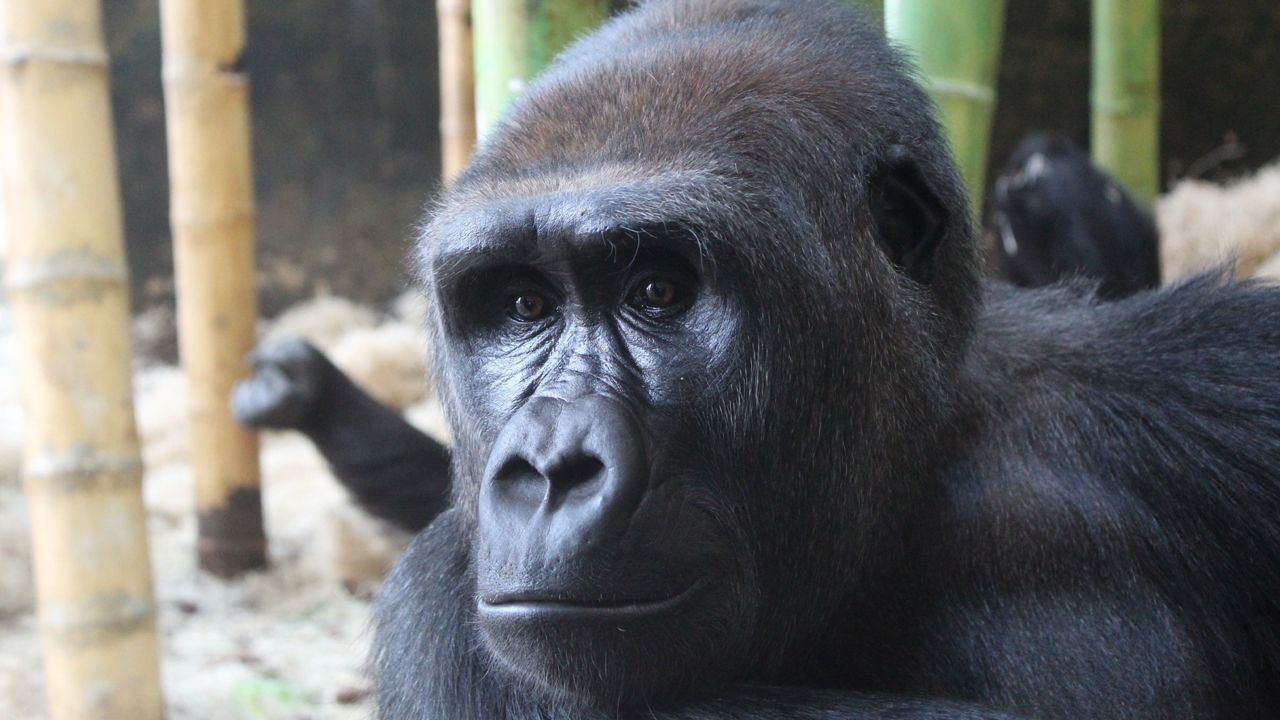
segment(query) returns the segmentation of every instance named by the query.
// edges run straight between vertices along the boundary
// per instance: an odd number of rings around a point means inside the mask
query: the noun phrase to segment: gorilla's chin
[[[675,589],[659,597],[597,601],[551,599],[534,595],[482,596],[477,603],[477,614],[483,640],[491,655],[507,670],[555,694],[568,694],[594,705],[613,707],[656,701],[681,694],[698,678],[705,683],[705,669],[714,662],[721,668],[726,655],[733,656],[734,629],[742,627],[714,578],[704,577],[681,589]],[[665,659],[655,664],[654,657]]]

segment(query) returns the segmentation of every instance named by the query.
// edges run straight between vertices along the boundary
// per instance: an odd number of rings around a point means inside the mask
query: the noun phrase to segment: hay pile
[[[1237,277],[1259,277],[1280,280],[1280,162],[1261,169],[1255,174],[1224,185],[1197,180],[1182,181],[1157,201],[1156,218],[1160,233],[1162,274],[1164,283],[1234,260]]]

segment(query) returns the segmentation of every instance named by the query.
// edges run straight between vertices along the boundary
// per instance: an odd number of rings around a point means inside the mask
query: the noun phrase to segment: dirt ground
[[[138,421],[147,471],[144,479],[159,627],[167,717],[173,720],[281,720],[362,718],[369,716],[368,685],[362,671],[369,640],[369,584],[398,550],[403,539],[387,533],[352,507],[307,440],[295,434],[265,435],[262,449],[264,504],[270,543],[271,569],[230,583],[200,575],[195,566],[192,474],[188,465],[183,400],[186,381],[174,367],[152,367],[135,374]],[[44,716],[37,623],[30,609],[25,520],[15,467],[21,414],[14,395],[11,340],[0,303],[0,539],[0,594],[0,681],[0,715],[9,720],[35,720]],[[409,413],[423,426],[438,432],[442,421],[430,401]],[[363,585],[361,592],[349,592],[345,585]]]

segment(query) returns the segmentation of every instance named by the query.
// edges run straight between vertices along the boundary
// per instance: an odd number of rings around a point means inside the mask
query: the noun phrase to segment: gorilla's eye
[[[678,292],[675,284],[666,280],[658,279],[645,284],[641,291],[641,301],[648,306],[661,309],[669,307],[678,299]]]
[[[651,277],[639,283],[633,293],[631,303],[636,309],[650,313],[669,313],[679,308],[686,300],[687,293],[685,287],[680,283],[667,277]]]
[[[521,322],[533,322],[543,319],[547,315],[550,303],[543,295],[530,291],[526,291],[513,296],[510,301],[509,315],[514,319]]]

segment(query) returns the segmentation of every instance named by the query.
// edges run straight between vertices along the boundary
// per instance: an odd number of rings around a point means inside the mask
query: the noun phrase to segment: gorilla
[[[416,267],[429,300],[434,372],[456,442],[448,453],[361,393],[304,344],[264,351],[233,404],[250,424],[299,426],[316,441],[362,504],[419,532],[379,593],[374,660],[378,718],[476,720],[955,718],[1272,718],[1280,708],[1280,292],[1211,276],[1108,304],[1067,287],[1025,291],[983,282],[970,209],[930,103],[903,57],[861,13],[830,0],[648,0],[572,46],[521,96],[423,226]]]
[[[1160,285],[1158,234],[1153,220],[1116,181],[1092,163],[1083,151],[1065,138],[1055,135],[1035,134],[1021,141],[995,183],[989,223],[997,239],[994,248],[1000,275],[1017,286],[1040,287],[1074,277],[1093,281],[1099,298],[1116,299]]]

